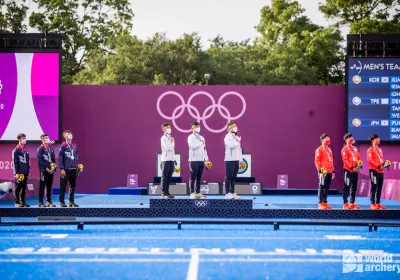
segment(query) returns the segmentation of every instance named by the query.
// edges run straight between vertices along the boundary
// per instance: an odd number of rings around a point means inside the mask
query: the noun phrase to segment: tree
[[[210,39],[211,45],[207,51],[211,76],[211,84],[230,84],[234,85],[255,84],[259,84],[260,75],[259,60],[267,58],[267,50],[251,43],[249,39],[241,42],[226,41],[219,35],[215,38],[211,40]]]
[[[115,47],[109,52],[103,52],[99,50],[89,57],[87,67],[74,78],[74,83],[83,84],[90,84],[94,83],[103,84],[196,84],[201,82],[202,76],[207,68],[207,57],[204,51],[202,51],[200,44],[201,39],[196,33],[190,34],[186,34],[174,41],[167,40],[165,33],[156,33],[153,37],[145,41],[141,41],[135,37],[126,34],[118,37],[115,42]]]
[[[400,33],[400,0],[359,0],[355,1],[341,0],[326,0],[325,4],[320,3],[319,6],[320,11],[325,14],[326,18],[334,20],[341,25],[349,25],[351,33]]]
[[[343,51],[341,45],[342,40],[338,26],[332,26],[325,28],[312,23],[304,14],[304,10],[297,1],[281,0],[272,0],[271,6],[262,7],[260,23],[256,27],[262,36],[256,42],[268,50],[268,56],[265,60],[261,61],[262,77],[261,84],[323,84],[338,83],[342,81],[341,66],[343,59]]]
[[[0,33],[5,33],[9,32],[14,33],[19,33],[26,32],[27,28],[26,24],[23,23],[26,18],[28,7],[26,4],[26,0],[0,0]]]
[[[133,14],[128,0],[35,0],[40,11],[38,12],[33,12],[29,19],[30,26],[44,33],[53,32],[58,32],[62,34],[63,44],[63,83],[71,83],[73,76],[83,69],[89,54],[94,50],[100,50],[107,52],[115,43],[116,37],[122,34],[126,34],[131,31]]]

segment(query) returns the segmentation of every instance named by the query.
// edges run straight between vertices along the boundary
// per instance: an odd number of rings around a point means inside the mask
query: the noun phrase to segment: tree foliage
[[[24,21],[27,15],[28,7],[26,3],[26,0],[0,0],[0,33],[6,33],[10,32],[15,33],[19,33],[26,32],[27,28],[26,23],[25,25]]]
[[[121,34],[130,33],[132,26],[133,13],[129,4],[129,0],[34,0],[38,6],[39,11],[32,13],[29,19],[30,26],[44,33],[53,32],[57,32],[62,34],[63,42],[63,82],[68,83],[72,82],[72,77],[84,68],[87,57],[92,51],[100,49],[106,51],[113,46],[115,38]]]
[[[350,26],[350,32],[355,34],[362,33],[400,33],[400,0],[358,0],[354,1],[342,0],[326,0],[326,3],[319,5],[319,9],[329,19],[335,20],[338,24]]]

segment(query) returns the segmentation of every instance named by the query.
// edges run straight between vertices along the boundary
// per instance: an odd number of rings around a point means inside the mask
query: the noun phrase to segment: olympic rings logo
[[[171,120],[173,125],[178,131],[183,133],[187,133],[191,132],[191,129],[182,129],[176,124],[176,120],[182,116],[187,108],[190,116],[195,119],[199,122],[209,131],[213,133],[220,133],[226,131],[226,125],[220,129],[213,129],[209,127],[206,121],[208,119],[218,110],[218,113],[227,121],[227,125],[231,121],[236,120],[243,116],[246,110],[246,102],[242,95],[237,92],[233,91],[229,91],[223,94],[216,103],[214,97],[210,93],[203,91],[198,91],[191,95],[186,104],[183,97],[178,93],[174,91],[167,91],[160,95],[157,101],[157,110],[160,116],[167,120]],[[160,105],[162,99],[168,95],[178,96],[181,104],[173,110],[172,116],[168,116],[164,114],[161,110]],[[232,116],[228,108],[221,104],[224,98],[231,95],[236,96],[241,100],[242,104],[242,109],[240,113],[236,116]],[[192,103],[194,98],[202,95],[206,96],[211,101],[211,105],[206,108],[201,115],[199,111]]]
[[[204,207],[209,203],[205,200],[196,200],[195,203],[196,206],[199,207]]]

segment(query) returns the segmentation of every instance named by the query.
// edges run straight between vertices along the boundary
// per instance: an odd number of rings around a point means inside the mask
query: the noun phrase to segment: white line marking
[[[367,239],[361,236],[345,235],[326,235],[325,238],[331,240],[364,240]]]
[[[199,257],[199,253],[197,252],[191,254],[191,261],[190,261],[186,279],[189,280],[197,280],[198,278]]]
[[[68,237],[68,234],[41,234],[41,237],[49,237],[53,239],[62,239]]]
[[[190,256],[194,253],[199,253],[199,251],[195,252],[182,252],[182,250],[166,252],[166,251],[155,252],[147,251],[138,251],[137,248],[111,248],[107,251],[102,248],[78,248],[74,251],[70,251],[70,248],[49,248],[45,247],[34,251],[34,248],[11,248],[1,252],[0,255],[18,255],[22,256],[27,255],[68,255],[72,256],[81,255],[85,256],[90,255],[129,255],[146,256],[150,255],[157,256]],[[217,252],[205,251],[201,251],[202,255],[207,256],[302,256],[306,257],[321,256],[337,256],[341,257],[345,254],[354,254],[354,251],[341,251],[336,252],[329,249],[323,250],[323,252],[309,251],[304,252],[298,251],[290,251],[282,249],[279,249],[275,252],[225,252],[221,251]],[[368,251],[368,255],[374,255],[379,256],[383,254],[383,251],[376,252],[372,251]],[[394,257],[400,257],[400,254],[390,254]]]
[[[204,237],[190,237],[186,236],[178,237],[153,237],[119,236],[86,236],[77,235],[73,236],[67,236],[66,239],[78,239],[80,240],[85,239],[92,240],[96,239],[103,240],[101,239],[123,240],[127,240],[131,239],[136,240],[204,240]],[[205,237],[209,240],[289,240],[326,240],[326,237],[316,237],[314,238],[306,237],[248,237]],[[39,239],[44,239],[43,237],[33,236],[26,235],[18,237],[14,236],[6,237],[0,237],[0,240],[9,240],[16,239],[14,240]],[[400,241],[400,238],[370,238],[362,237],[362,239],[353,239],[356,241],[358,240],[363,241],[367,240],[386,241]]]
[[[105,263],[105,262],[116,263],[136,263],[159,262],[166,262],[168,263],[173,262],[178,263],[180,262],[185,263],[190,262],[190,259],[182,259],[160,258],[144,258],[140,259],[124,258],[119,259],[111,258],[42,258],[38,259],[34,258],[28,259],[25,258],[21,259],[15,259],[0,259],[0,263],[18,263],[41,262],[69,262],[73,263],[80,262]],[[289,262],[304,263],[308,263],[312,262],[317,263],[341,263],[344,261],[341,259],[321,259],[315,258],[311,259],[291,258],[220,258],[215,258],[211,259],[202,259],[198,262],[213,262],[217,263],[226,262],[241,262],[258,263],[269,262],[273,263],[280,262],[291,263]],[[393,260],[393,263],[400,263],[400,261]]]

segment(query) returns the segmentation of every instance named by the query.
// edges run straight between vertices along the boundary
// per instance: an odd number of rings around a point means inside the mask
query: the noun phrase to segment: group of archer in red
[[[343,209],[349,210],[352,209],[356,210],[361,208],[355,202],[358,180],[358,175],[363,165],[361,159],[359,150],[353,145],[355,142],[353,135],[347,132],[344,137],[345,145],[342,150],[341,153],[343,163],[344,173],[343,204]],[[329,205],[327,199],[330,186],[335,176],[333,154],[329,146],[331,141],[327,134],[322,134],[320,138],[322,145],[318,147],[315,153],[315,165],[318,171],[319,183],[318,195],[319,199],[318,209],[332,209],[333,207]],[[369,174],[371,182],[371,192],[370,196],[371,202],[370,209],[375,210],[380,210],[387,208],[380,204],[380,200],[384,179],[384,169],[389,167],[392,162],[384,160],[382,148],[379,148],[380,140],[379,135],[373,134],[369,137],[373,145],[367,151],[367,158],[369,167]]]

